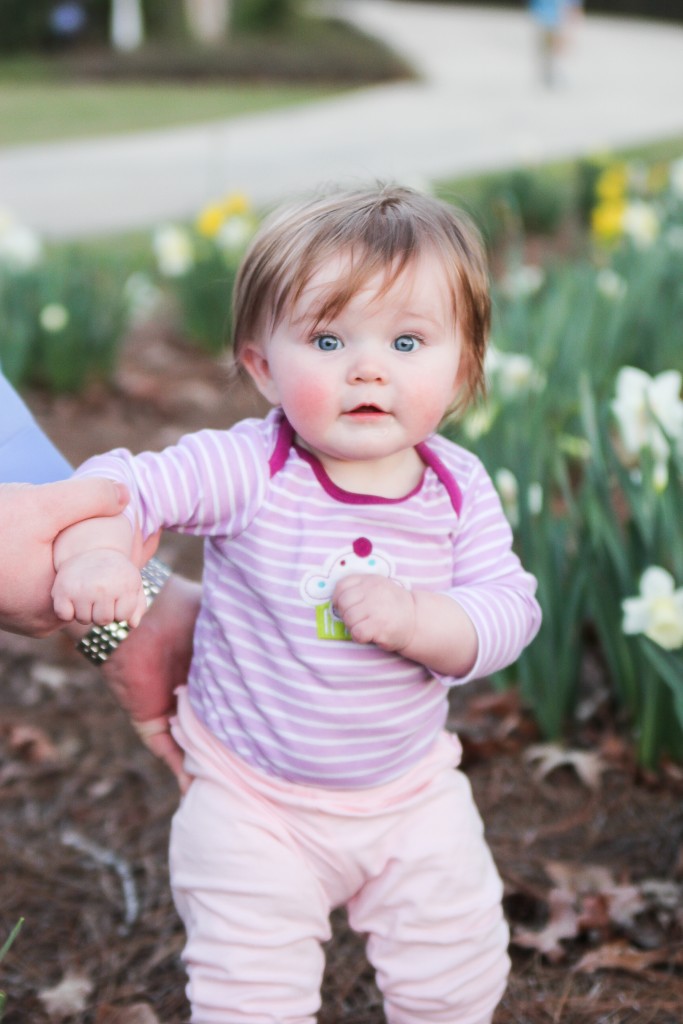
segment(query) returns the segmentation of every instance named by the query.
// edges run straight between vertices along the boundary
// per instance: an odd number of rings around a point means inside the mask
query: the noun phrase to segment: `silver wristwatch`
[[[96,665],[102,665],[129,635],[130,627],[126,621],[116,621],[104,626],[94,625],[78,643],[75,648]],[[151,605],[171,574],[171,569],[160,560],[152,557],[141,570],[142,584],[148,607]]]

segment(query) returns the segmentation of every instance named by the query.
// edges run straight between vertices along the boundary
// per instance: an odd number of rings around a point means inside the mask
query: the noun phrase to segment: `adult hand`
[[[175,711],[175,690],[186,682],[192,651],[193,630],[200,603],[201,586],[173,575],[165,584],[136,629],[132,631],[104,664],[102,670],[104,677],[145,743],[159,757],[165,761],[178,780],[182,792],[190,781],[183,770],[183,754],[170,734],[168,726],[169,718]]]
[[[45,636],[63,626],[54,613],[50,594],[55,578],[52,547],[55,538],[62,530],[84,519],[119,514],[128,503],[128,492],[122,485],[105,479],[86,478],[39,485],[23,484],[0,484],[0,628],[33,636]]]

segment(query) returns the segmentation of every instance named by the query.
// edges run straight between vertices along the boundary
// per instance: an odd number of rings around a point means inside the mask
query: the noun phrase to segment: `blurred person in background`
[[[540,77],[545,86],[554,87],[563,82],[559,64],[561,56],[567,48],[571,23],[576,20],[582,9],[582,0],[529,0],[529,10],[537,28],[537,48]]]

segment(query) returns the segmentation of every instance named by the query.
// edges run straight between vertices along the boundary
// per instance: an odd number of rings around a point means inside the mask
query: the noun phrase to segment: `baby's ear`
[[[249,342],[244,345],[239,355],[239,360],[254,382],[260,393],[273,405],[279,404],[279,394],[271,373],[269,363],[260,345]]]

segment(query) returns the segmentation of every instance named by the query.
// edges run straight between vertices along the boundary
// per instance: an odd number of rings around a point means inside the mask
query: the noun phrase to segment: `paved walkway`
[[[537,85],[532,31],[525,11],[415,3],[398,0],[337,0],[337,9],[406,54],[422,73],[422,81],[368,88],[301,108],[192,127],[69,144],[39,145],[0,149],[0,204],[48,236],[73,237],[151,225],[163,219],[190,217],[206,202],[231,190],[244,190],[259,204],[330,181],[358,182],[379,177],[413,182],[604,150],[616,146],[683,134],[683,26],[587,17],[578,28],[564,87],[549,91]]]

